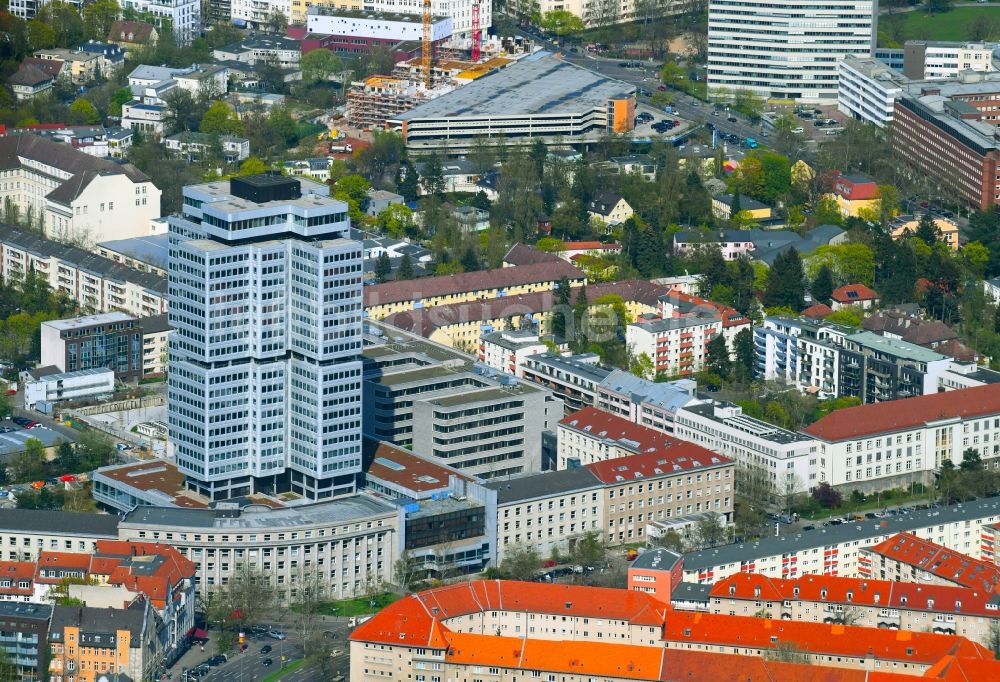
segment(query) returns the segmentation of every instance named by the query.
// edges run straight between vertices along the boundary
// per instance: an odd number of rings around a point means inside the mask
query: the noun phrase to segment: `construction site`
[[[533,48],[531,42],[523,39],[495,39],[483,41],[478,22],[478,3],[474,3],[472,16],[473,36],[470,52],[445,49],[432,39],[431,28],[430,0],[423,0],[423,37],[420,57],[396,64],[392,74],[372,75],[360,81],[352,82],[346,96],[347,104],[345,115],[350,125],[363,130],[382,129],[387,120],[413,108],[448,93],[489,73],[505,67],[531,52]]]

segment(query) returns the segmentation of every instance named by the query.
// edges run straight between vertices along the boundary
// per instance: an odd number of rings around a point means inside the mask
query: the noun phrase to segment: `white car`
[[[282,640],[286,639],[286,635],[280,631],[274,630],[270,630],[272,631],[267,632],[267,636],[273,639],[278,640]]]
[[[792,128],[791,132],[795,134],[800,134],[804,133],[804,128],[800,126],[798,127]]]

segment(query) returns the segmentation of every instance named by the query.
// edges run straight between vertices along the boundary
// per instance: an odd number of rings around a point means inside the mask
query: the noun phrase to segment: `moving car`
[[[265,645],[261,648],[260,653],[262,654],[266,654],[270,653],[273,649],[271,645]]]
[[[263,667],[264,666],[271,666],[273,662],[274,661],[270,658],[265,658],[262,662]]]

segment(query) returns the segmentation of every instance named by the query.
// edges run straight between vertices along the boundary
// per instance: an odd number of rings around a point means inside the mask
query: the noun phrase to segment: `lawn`
[[[300,668],[304,665],[305,661],[304,659],[299,659],[290,663],[283,668],[273,671],[262,679],[262,682],[274,682],[289,673]]]
[[[378,611],[401,598],[401,595],[393,593],[383,593],[375,598],[375,608],[371,607],[369,599],[365,597],[355,599],[339,600],[324,603],[320,607],[320,613],[331,616],[348,617],[371,614]]]
[[[996,24],[1000,22],[1000,7],[988,5],[976,7],[960,7],[941,14],[929,15],[921,10],[901,14],[906,18],[903,22],[903,39],[911,39],[955,41],[969,40],[969,25],[976,17],[985,16]],[[880,46],[886,37],[888,21],[884,15],[880,19]]]

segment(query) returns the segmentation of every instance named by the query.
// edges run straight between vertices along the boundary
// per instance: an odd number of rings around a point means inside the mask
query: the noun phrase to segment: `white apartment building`
[[[801,0],[782,2],[775,0],[710,0],[708,6],[708,49],[707,80],[710,94],[746,89],[766,99],[783,99],[814,103],[836,103],[837,97],[838,60],[850,54],[866,56],[871,54],[875,44],[877,3],[870,0],[831,0],[822,4]]]
[[[46,237],[86,245],[105,240],[148,235],[150,220],[160,215],[160,191],[147,176],[133,166],[91,156],[68,145],[29,134],[0,137],[0,202],[12,201],[22,217],[43,228]]]
[[[899,72],[893,70],[877,59],[865,56],[847,55],[838,64],[839,85],[837,95],[837,103],[839,111],[857,120],[883,127],[892,122],[895,100],[904,92],[901,83],[904,79]]]
[[[307,32],[311,34],[356,37],[398,41],[423,41],[422,15],[392,13],[387,15],[382,15],[356,11],[310,8],[306,19]],[[431,25],[431,40],[435,43],[448,39],[452,34],[453,18],[434,16]]]
[[[168,19],[174,36],[179,44],[185,45],[197,38],[201,29],[201,4],[199,0],[118,0],[123,9],[132,9],[140,13],[147,13],[160,18]]]
[[[935,80],[956,78],[963,71],[987,72],[995,70],[993,64],[993,46],[983,43],[972,43],[937,41],[907,40],[904,46],[903,76],[916,80]]]
[[[1000,497],[991,497],[941,508],[911,511],[905,514],[832,526],[762,538],[753,542],[723,546],[686,554],[684,558],[683,581],[710,584],[738,573],[755,573],[774,578],[796,578],[809,574],[855,577],[859,576],[861,550],[881,542],[901,532],[907,532],[971,556],[979,555],[981,527],[1000,521]]]
[[[515,375],[520,378],[524,378],[524,367],[525,361],[528,357],[546,352],[549,348],[541,342],[537,332],[532,330],[505,330],[482,335],[479,342],[478,353],[478,360],[497,371]]]
[[[952,361],[947,370],[938,375],[938,391],[948,391],[985,385],[992,383],[1000,383],[1000,372],[983,367],[973,362],[966,362]]]
[[[167,370],[167,364],[169,341],[172,330],[169,325],[168,314],[164,314],[143,318],[138,321],[143,330],[142,341],[142,377],[163,375]]]
[[[235,23],[257,29],[264,28],[273,15],[280,14],[286,18],[291,17],[292,7],[291,0],[230,0],[230,18]]]
[[[736,461],[742,465],[766,472],[777,495],[806,492],[826,479],[826,460],[819,451],[819,444],[814,438],[784,429],[744,415],[738,405],[713,401],[685,406],[677,412],[675,431],[676,437],[693,442]]]
[[[595,404],[597,408],[625,418],[637,424],[666,433],[674,433],[676,414],[681,407],[700,402],[695,396],[698,384],[693,380],[686,379],[669,382],[655,382],[640,378],[630,373],[615,369],[598,386]]]
[[[361,431],[362,248],[350,238],[346,203],[329,198],[329,186],[271,173],[185,187],[183,214],[169,219],[170,324],[169,429],[179,468],[187,477],[189,486],[214,499],[244,495],[258,489],[291,490],[313,500],[352,493],[361,467]]]
[[[491,0],[431,0],[431,15],[437,17],[451,17],[451,38],[446,46],[467,49],[471,46],[472,32],[472,6],[478,3],[481,38],[484,42],[492,24],[493,5]],[[423,9],[423,0],[374,0],[370,3],[365,3],[364,10],[380,13],[396,13],[422,15]]]
[[[486,481],[485,487],[497,491],[497,536],[496,563],[501,566],[511,548],[534,548],[540,556],[548,557],[554,549],[564,553],[571,550],[575,542],[589,532],[601,534],[604,527],[603,511],[604,505],[603,484],[588,468],[582,467],[561,471],[540,473],[528,476]]]
[[[121,125],[126,129],[140,132],[155,138],[161,138],[165,130],[165,125],[169,112],[168,107],[164,104],[147,97],[142,97],[122,105],[122,112]]]
[[[978,450],[986,466],[993,468],[1000,466],[1000,383],[836,410],[805,428],[803,432],[819,441],[819,454],[827,461],[828,481],[831,485],[870,491],[905,486],[913,482],[929,483],[944,460],[949,459],[956,467],[962,463],[964,451],[970,448]]]
[[[21,281],[27,272],[33,272],[44,277],[54,290],[63,292],[79,303],[82,309],[95,312],[106,312],[120,310],[137,317],[165,314],[167,308],[166,279],[158,275],[124,266],[80,248],[53,241],[38,235],[7,226],[0,233],[0,276],[7,281]]]
[[[118,540],[119,516],[112,514],[98,514],[45,510],[6,509],[0,517],[0,560],[33,562],[38,560],[41,551],[50,551],[95,553],[97,540]]]
[[[681,317],[641,321],[635,324],[629,324],[626,329],[626,345],[635,356],[644,354],[653,360],[654,371],[669,376],[694,374],[705,368],[705,347],[711,339],[722,332],[722,318],[717,317]]]

